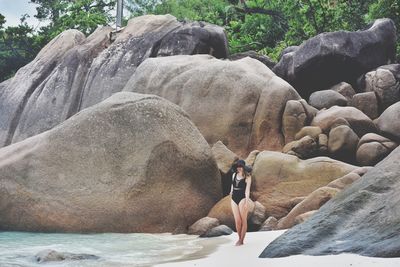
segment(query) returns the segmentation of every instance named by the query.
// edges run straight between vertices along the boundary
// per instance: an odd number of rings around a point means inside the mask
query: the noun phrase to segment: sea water
[[[165,262],[178,261],[196,253],[203,248],[197,236],[164,234],[117,234],[113,233],[97,234],[76,234],[44,233],[8,232],[0,232],[0,267],[29,266],[64,267],[108,266],[112,267],[117,266],[150,266]],[[70,260],[68,261],[37,263],[35,255],[40,252],[47,249],[63,252],[81,254],[88,254],[98,256],[98,260]]]

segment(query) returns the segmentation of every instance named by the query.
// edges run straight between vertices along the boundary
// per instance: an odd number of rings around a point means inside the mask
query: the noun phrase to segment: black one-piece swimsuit
[[[243,198],[245,198],[245,193],[246,185],[245,178],[239,179],[237,179],[237,172],[236,174],[235,172],[234,177],[232,180],[233,189],[232,196],[232,200],[238,205]]]

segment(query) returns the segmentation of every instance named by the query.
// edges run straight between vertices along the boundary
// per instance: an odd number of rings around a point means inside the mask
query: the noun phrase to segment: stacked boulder
[[[68,30],[60,34],[44,47],[32,62],[20,69],[13,78],[0,84],[1,91],[0,100],[0,147],[20,141],[53,128],[81,110],[98,103],[115,93],[121,91],[139,65],[149,57],[176,55],[210,54],[218,58],[227,58],[228,54],[227,38],[222,27],[200,22],[180,22],[174,17],[170,15],[148,15],[131,19],[126,27],[118,33],[115,40],[111,41],[110,35],[113,29],[109,27],[100,28],[86,38],[82,33],[76,30]]]

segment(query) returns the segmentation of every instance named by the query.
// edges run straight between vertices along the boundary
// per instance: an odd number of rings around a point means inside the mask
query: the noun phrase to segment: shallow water
[[[72,266],[76,267],[97,266],[152,266],[152,265],[165,262],[176,261],[190,257],[203,249],[203,247],[197,236],[183,235],[159,234],[116,234],[112,233],[98,234],[59,234],[37,233],[13,232],[0,232],[0,267],[23,266],[43,266],[50,267],[55,266],[59,267]],[[87,260],[38,263],[36,263],[35,254],[47,249],[55,250],[59,252],[63,252],[95,255],[101,258],[97,260]]]

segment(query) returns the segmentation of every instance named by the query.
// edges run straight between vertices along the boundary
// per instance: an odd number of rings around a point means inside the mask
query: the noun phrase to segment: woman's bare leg
[[[238,205],[232,200],[231,199],[231,204],[232,210],[234,217],[236,229],[239,239],[237,243],[236,244],[237,246],[240,242],[241,238],[242,226],[242,222],[240,214]]]
[[[239,211],[241,219],[242,225],[240,235],[240,240],[239,238],[240,244],[242,244],[244,243],[244,239],[247,231],[247,223],[248,207],[246,204],[246,199],[242,199],[239,204]]]

